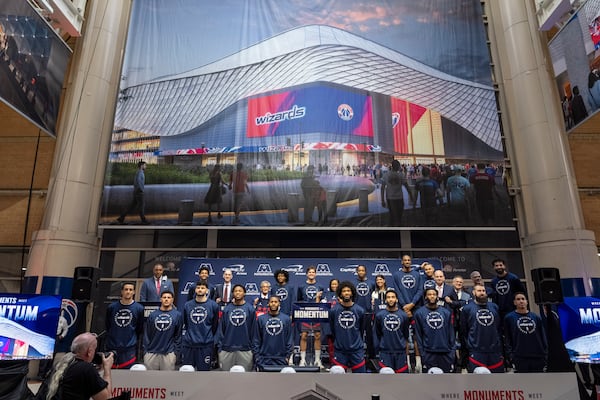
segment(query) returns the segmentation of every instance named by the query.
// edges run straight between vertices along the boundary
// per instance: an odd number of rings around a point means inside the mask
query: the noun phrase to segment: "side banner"
[[[329,312],[331,305],[330,303],[303,303],[299,302],[293,304],[292,319],[293,317],[294,322],[315,323],[323,323],[328,322],[328,318]]]

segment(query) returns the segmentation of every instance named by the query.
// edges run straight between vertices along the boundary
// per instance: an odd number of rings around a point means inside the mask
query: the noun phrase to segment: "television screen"
[[[14,294],[0,294],[0,359],[7,360],[50,359],[53,355],[55,343],[55,339],[61,308],[61,298],[57,296]]]
[[[587,363],[600,363],[600,299],[592,297],[566,297],[563,304],[558,305],[558,310],[562,332],[566,347],[572,361]]]

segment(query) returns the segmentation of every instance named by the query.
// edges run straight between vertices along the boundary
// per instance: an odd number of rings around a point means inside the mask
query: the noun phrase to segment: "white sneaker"
[[[302,359],[299,361],[299,365],[298,366],[302,367],[306,366],[306,361],[303,359]]]
[[[321,369],[325,368],[324,367],[321,362],[321,360],[316,360],[314,364],[314,366],[318,366]]]

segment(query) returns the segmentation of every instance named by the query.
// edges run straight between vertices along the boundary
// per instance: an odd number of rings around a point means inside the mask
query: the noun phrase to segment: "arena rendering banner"
[[[503,148],[480,1],[351,1],[305,2],[293,0],[250,2],[178,0],[175,4],[152,0],[134,3],[102,208],[103,222],[111,222],[132,204],[132,186],[137,162],[146,161],[143,202],[148,219],[166,225],[175,223],[262,226],[396,226],[512,226],[512,212],[503,177]],[[208,208],[221,212],[220,218],[208,220]],[[393,171],[392,161],[400,162],[399,171]],[[240,168],[243,182],[234,183]],[[192,215],[182,219],[182,208]],[[212,174],[218,164],[219,175]]]

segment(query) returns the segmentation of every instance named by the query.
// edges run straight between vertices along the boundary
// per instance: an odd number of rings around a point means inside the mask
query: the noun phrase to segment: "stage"
[[[516,374],[442,374],[436,375],[426,374],[404,375],[360,374],[298,373],[294,374],[266,373],[199,372],[127,371],[113,371],[113,397],[125,390],[132,390],[132,399],[171,399],[190,400],[210,397],[221,400],[270,400],[274,399],[313,400],[321,399],[336,400],[370,400],[373,394],[379,394],[381,400],[401,399],[406,400],[527,400],[531,399],[554,400],[578,400],[579,396],[576,373]]]

